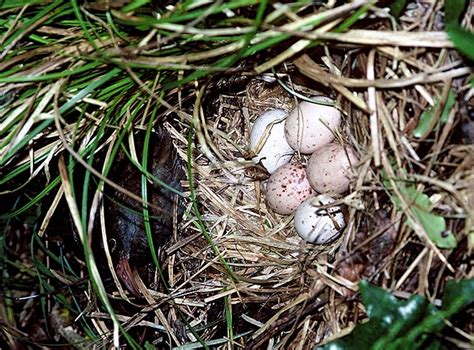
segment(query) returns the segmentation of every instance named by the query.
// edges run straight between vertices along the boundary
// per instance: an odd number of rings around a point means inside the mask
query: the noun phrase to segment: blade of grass
[[[99,47],[96,45],[95,41],[92,37],[89,32],[90,27],[91,27],[89,23],[87,26],[82,16],[77,0],[72,0],[71,2],[72,4],[74,13],[79,24],[82,29],[83,33],[84,36],[89,43],[95,50],[95,52],[99,53],[100,51]]]
[[[148,195],[147,176],[142,173],[141,178],[141,184],[142,196],[144,201],[143,208],[143,219],[145,224],[145,228],[146,236],[149,246],[153,261],[161,279],[162,283],[167,287],[164,288],[168,289],[168,284],[162,270],[161,265],[157,256],[152,233],[151,228],[149,212],[146,202],[148,202]],[[148,159],[148,153],[152,129],[155,118],[156,118],[157,108],[155,108],[152,113],[148,125],[145,136],[142,153],[141,166],[142,169],[147,169]]]
[[[194,186],[192,166],[193,161],[192,156],[192,145],[194,133],[193,129],[191,126],[188,135],[187,160],[187,164],[188,178],[190,193],[190,199],[192,203],[192,213],[196,216],[196,220],[195,224],[197,228],[203,235],[210,246],[214,253],[219,259],[227,273],[233,281],[238,281],[238,277],[237,277],[220,252],[218,248],[213,241],[205,225],[200,212],[197,200],[197,198]]]
[[[57,0],[42,8],[36,15],[22,23],[22,24],[8,39],[2,38],[3,43],[0,47],[0,52],[3,52],[4,54],[10,50],[7,49],[20,39],[35,27],[51,17],[55,12],[59,13],[66,9],[67,5],[60,0]],[[0,55],[0,59],[1,57],[4,55]]]
[[[234,345],[234,336],[233,331],[234,327],[233,323],[232,310],[231,297],[229,296],[224,296],[225,313],[227,329],[227,333],[229,344],[229,348],[233,349]]]
[[[103,63],[96,61],[91,62],[73,69],[63,70],[65,71],[55,73],[51,73],[38,76],[16,76],[12,77],[0,78],[0,83],[13,83],[36,82],[54,80],[65,78],[74,75],[80,74],[94,69],[100,66]]]
[[[62,114],[70,110],[77,103],[92,92],[107,83],[119,73],[121,69],[115,68],[105,74],[100,78],[90,83],[90,85],[78,92],[70,99],[59,108],[61,114]],[[6,163],[9,159],[15,155],[35,137],[52,124],[53,119],[48,119],[41,123],[36,127],[26,136],[11,149],[10,148],[9,152],[0,159],[0,166]]]
[[[82,243],[86,263],[93,286],[103,304],[107,310],[114,324],[114,346],[118,347],[118,335],[119,329],[124,336],[130,346],[135,349],[140,348],[135,341],[122,327],[108,298],[91,248],[87,230],[87,222],[82,219],[73,192],[64,159],[61,155],[58,164],[59,172],[67,203],[70,210],[71,216]],[[54,102],[54,122],[60,138],[63,142],[65,147],[70,150],[69,145],[68,147],[59,121],[61,112],[59,106],[59,98],[61,86],[64,82],[59,80],[55,93]]]

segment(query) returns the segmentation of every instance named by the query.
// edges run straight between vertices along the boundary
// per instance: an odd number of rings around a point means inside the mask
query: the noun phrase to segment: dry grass
[[[192,173],[192,182],[185,182],[186,213],[172,241],[163,248],[163,267],[168,277],[169,290],[154,288],[158,283],[140,285],[145,300],[130,299],[117,309],[118,301],[126,292],[106,289],[117,312],[117,319],[125,329],[147,329],[150,342],[163,337],[176,347],[199,341],[182,321],[185,319],[208,342],[210,347],[245,348],[311,349],[347,332],[364,317],[364,308],[358,299],[357,282],[363,278],[388,289],[401,299],[416,294],[424,295],[437,305],[447,279],[473,278],[472,255],[474,244],[474,142],[462,131],[465,124],[472,129],[473,90],[468,82],[472,69],[456,52],[442,30],[442,3],[421,1],[410,5],[397,24],[391,23],[382,9],[372,8],[370,16],[358,24],[364,29],[353,29],[344,33],[330,32],[330,25],[314,32],[295,31],[290,25],[280,29],[290,31],[296,40],[272,60],[257,61],[256,72],[246,65],[231,78],[225,75],[170,90],[159,116],[173,137],[180,156]],[[347,207],[348,224],[340,239],[326,247],[302,243],[292,225],[292,216],[279,216],[266,207],[261,187],[268,176],[249,159],[249,131],[258,114],[272,108],[292,109],[300,95],[311,96],[321,94],[333,96],[344,116],[343,126],[336,136],[339,142],[353,146],[359,155],[350,191],[337,200]],[[83,100],[95,108],[77,125],[64,121],[56,114],[56,128],[47,129],[38,137],[55,141],[31,150],[32,157],[45,159],[30,178],[49,166],[49,162],[65,147],[60,143],[78,133],[76,152],[89,146],[99,127],[96,121],[107,112],[108,105],[97,99]],[[444,250],[433,242],[413,208],[413,200],[399,189],[401,179],[416,186],[416,191],[429,195],[433,211],[445,217],[448,231],[456,237],[457,248]],[[104,336],[94,344],[100,347],[111,345],[118,333],[110,321],[111,315],[98,307],[91,289],[85,289],[80,299],[96,333]],[[61,80],[52,88],[38,86],[38,94],[12,106],[18,109],[32,108],[34,99],[41,97],[47,103],[60,93]],[[69,342],[84,341],[82,330],[75,326],[65,331],[71,322],[57,317],[56,331]],[[181,55],[179,59],[170,56],[157,63],[138,57],[127,64],[178,64],[185,65],[204,58]],[[434,107],[434,116],[427,130],[416,138],[413,134],[423,112]],[[144,83],[132,75],[132,79],[153,95],[158,92],[157,81]],[[92,45],[78,41],[68,49],[84,54],[93,50]],[[15,146],[32,126],[27,121],[13,138],[10,148]],[[451,91],[455,97],[454,104],[442,124],[442,108],[447,102]],[[35,68],[45,73],[64,63],[58,59]],[[11,83],[0,86],[4,94],[31,83]],[[472,31],[473,4],[465,14],[464,25]],[[458,332],[472,333],[474,325],[468,324]],[[112,147],[114,139],[109,137],[100,147]],[[323,44],[311,48],[310,40],[325,40]],[[397,197],[401,204],[396,207],[389,195]],[[53,209],[43,220],[45,230]],[[12,118],[0,120],[5,125],[15,122]],[[67,172],[63,166],[63,182],[67,183]],[[207,59],[218,52],[206,50]],[[59,271],[55,277],[65,283],[78,282],[61,280]],[[124,112],[122,126],[130,115]],[[32,117],[42,119],[41,110]],[[190,145],[188,136],[192,131],[194,136]],[[80,218],[76,217],[76,226],[81,227]],[[295,155],[304,163],[306,156]],[[139,313],[133,305],[140,304]],[[137,118],[135,124],[145,123]]]
[[[464,261],[472,249],[472,213],[467,201],[472,189],[469,183],[473,167],[472,146],[464,144],[456,131],[463,122],[460,115],[467,104],[472,103],[472,93],[465,79],[471,71],[452,51],[450,43],[437,25],[439,6],[414,9],[401,18],[400,28],[392,31],[360,30],[339,34],[304,36],[313,39],[321,38],[334,40],[323,49],[310,50],[280,68],[278,78],[305,96],[329,93],[336,98],[345,116],[344,127],[337,139],[355,146],[360,155],[351,191],[338,200],[348,206],[349,223],[341,239],[329,246],[316,246],[302,243],[291,224],[291,217],[277,215],[265,206],[261,190],[262,176],[245,157],[248,147],[249,127],[259,114],[271,108],[291,108],[296,98],[275,83],[267,83],[260,78],[251,78],[245,89],[217,95],[212,88],[206,101],[214,107],[195,106],[194,113],[207,124],[197,123],[197,148],[193,164],[198,200],[203,209],[203,220],[220,253],[233,269],[239,280],[219,277],[224,269],[219,261],[202,250],[203,242],[191,242],[171,256],[169,268],[174,270],[173,290],[177,293],[186,288],[200,290],[197,300],[206,304],[191,311],[205,316],[219,299],[242,313],[243,327],[256,329],[252,336],[235,344],[259,347],[268,343],[277,348],[310,349],[330,335],[338,335],[356,322],[361,305],[353,300],[357,280],[364,278],[390,289],[394,294],[404,298],[412,294],[426,295],[435,303],[446,279],[472,277],[472,271]],[[415,180],[418,190],[429,194],[435,209],[448,215],[448,229],[453,231],[460,245],[454,250],[441,250],[429,239],[422,225],[407,226],[402,214],[411,215],[408,202],[406,212],[395,210],[380,179],[382,172]],[[439,130],[415,139],[412,133],[422,112],[438,98],[444,103],[451,88],[458,97],[447,121]],[[409,35],[399,33],[411,29],[418,16],[425,25]],[[180,266],[180,261],[194,259],[199,267]],[[400,169],[394,171],[391,161],[395,161]],[[314,82],[305,81],[300,74],[310,77]],[[179,142],[184,149],[186,144],[183,137]],[[174,135],[182,135],[184,131],[176,130]],[[193,216],[185,226],[192,226]],[[266,80],[275,80],[270,73]]]

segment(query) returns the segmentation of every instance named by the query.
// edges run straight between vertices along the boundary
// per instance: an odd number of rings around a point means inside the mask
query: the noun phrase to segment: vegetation
[[[122,1],[0,0],[0,272],[0,348],[68,345],[77,348],[124,346],[132,348],[277,348],[282,349],[349,348],[354,339],[363,339],[365,346],[403,348],[422,345],[429,340],[433,348],[467,348],[473,344],[472,299],[472,253],[474,246],[474,119],[472,63],[474,57],[472,21],[474,6],[470,1],[427,1],[277,2],[246,0],[220,1],[182,1],[140,0]],[[287,217],[277,216],[265,207],[260,187],[267,175],[249,159],[248,138],[250,125],[260,113],[270,108],[290,109],[296,101],[320,94],[332,96],[344,115],[344,128],[336,137],[339,142],[351,144],[360,155],[350,191],[338,201],[347,206],[348,224],[340,240],[325,247],[301,243]],[[142,173],[139,200],[144,200],[144,218],[148,218],[147,184],[152,182],[146,150],[136,153],[133,130],[151,132],[164,127],[173,139],[189,178],[183,184],[184,216],[172,238],[155,248],[149,266],[136,276],[143,298],[137,298],[124,290],[113,269],[113,241],[104,228],[107,219],[102,203],[104,187],[113,186],[107,175],[127,170],[114,167],[114,160],[121,150]],[[408,327],[401,309],[412,303],[418,305]],[[386,336],[372,331],[391,328]],[[392,322],[383,322],[385,316],[394,317]]]

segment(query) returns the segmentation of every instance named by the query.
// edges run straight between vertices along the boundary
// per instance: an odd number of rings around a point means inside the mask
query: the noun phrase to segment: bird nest
[[[383,287],[401,299],[422,294],[438,306],[447,281],[472,277],[471,260],[474,218],[473,90],[468,78],[472,71],[443,30],[442,4],[435,2],[410,2],[395,24],[384,10],[364,0],[341,6],[303,6],[295,13],[286,8],[285,24],[265,22],[254,44],[279,33],[288,33],[287,45],[276,45],[256,56],[243,50],[240,65],[228,70],[214,67],[214,76],[205,79],[198,73],[191,82],[178,86],[171,80],[162,91],[160,75],[138,75],[132,70],[159,64],[176,71],[176,79],[182,78],[183,70],[196,69],[213,57],[210,51],[194,60],[190,54],[177,63],[172,53],[155,62],[124,46],[122,37],[93,44],[78,40],[62,58],[23,73],[41,75],[69,63],[71,53],[87,54],[102,49],[126,74],[116,90],[135,87],[134,93],[121,94],[118,104],[113,101],[114,85],[104,87],[104,95],[88,97],[90,78],[78,75],[79,87],[67,91],[67,78],[46,82],[9,79],[2,81],[1,125],[14,131],[2,135],[2,190],[11,202],[21,188],[34,206],[39,192],[52,192],[41,215],[22,216],[19,226],[6,221],[3,240],[13,267],[3,268],[18,284],[3,276],[5,286],[0,316],[6,320],[2,343],[12,345],[16,338],[40,343],[47,340],[49,320],[55,337],[80,346],[106,346],[139,342],[180,348],[221,347],[312,349],[348,332],[367,315],[360,298],[359,283],[362,279]],[[170,241],[159,247],[159,270],[154,264],[150,276],[135,276],[143,299],[132,296],[109,275],[107,263],[95,270],[92,243],[83,232],[81,246],[65,233],[56,247],[53,212],[60,212],[75,229],[61,227],[61,232],[81,231],[81,216],[95,217],[96,213],[81,213],[76,199],[61,208],[61,196],[73,196],[71,164],[64,156],[86,154],[98,134],[103,137],[96,148],[105,150],[126,127],[144,129],[151,122],[168,130],[189,177],[182,183],[185,209]],[[331,96],[342,113],[342,127],[335,134],[337,142],[353,146],[359,156],[349,190],[336,200],[345,210],[347,224],[338,240],[322,246],[305,242],[295,233],[292,216],[277,215],[266,205],[262,186],[269,176],[263,167],[253,161],[248,139],[253,122],[265,111],[278,108],[290,111],[302,99],[319,95]],[[148,42],[157,31],[176,31],[168,41],[178,38],[186,44],[193,27],[158,26],[138,42],[152,57],[156,48]],[[332,30],[345,18],[363,8],[367,16],[350,29]],[[298,24],[323,11],[329,18],[312,31]],[[44,294],[24,289],[33,279],[24,269],[34,265]],[[102,23],[92,12],[104,10],[100,1],[80,8],[91,22]],[[473,328],[472,321],[451,324],[464,338]],[[35,125],[52,119],[55,124],[30,137]],[[137,17],[111,12],[122,23],[139,23]],[[469,3],[462,23],[470,30],[473,7]],[[118,67],[92,81],[94,85],[118,72]],[[15,178],[15,170],[31,167],[26,177]],[[50,311],[50,318],[39,314],[32,305]],[[41,33],[60,34],[38,23]],[[306,163],[306,155],[294,154],[294,159]],[[46,46],[37,55],[54,55]],[[89,209],[100,211],[99,198]],[[34,322],[36,334],[25,333]],[[13,203],[8,214],[20,212]],[[147,100],[139,96],[150,98],[135,109],[136,101]],[[69,266],[81,273],[72,277]],[[24,149],[23,136],[32,149]],[[78,34],[67,32],[66,41]],[[17,60],[31,60],[26,53]],[[11,102],[20,95],[24,102]],[[114,131],[102,134],[104,126]],[[14,310],[21,316],[6,315]],[[29,118],[16,118],[24,112]],[[6,70],[11,63],[1,63]]]
[[[461,262],[433,244],[422,227],[408,224],[401,209],[395,204],[385,174],[395,177],[411,168],[406,176],[423,189],[418,192],[429,194],[437,213],[449,208],[464,212],[467,185],[472,159],[465,144],[453,145],[442,153],[439,138],[418,139],[411,136],[422,113],[429,104],[416,86],[396,81],[392,87],[345,90],[344,79],[333,76],[333,80],[343,82],[336,88],[320,80],[309,82],[298,68],[316,64],[310,57],[321,57],[317,49],[289,64],[280,72],[247,79],[244,86],[236,89],[221,81],[218,90],[228,90],[218,94],[211,88],[188,114],[193,126],[195,142],[191,159],[193,176],[190,192],[197,202],[190,202],[184,226],[184,237],[168,249],[171,284],[178,295],[186,295],[201,305],[188,309],[199,324],[213,324],[221,319],[222,324],[208,330],[212,338],[229,337],[229,329],[225,328],[223,310],[238,316],[232,329],[234,342],[254,348],[270,343],[283,347],[309,348],[351,327],[361,309],[357,299],[357,282],[364,279],[391,289],[394,294],[403,298],[411,294],[440,289],[440,274],[454,278],[468,275],[470,271],[453,268]],[[290,111],[300,96],[322,95],[332,95],[344,114],[343,126],[336,136],[338,141],[355,147],[360,157],[350,190],[337,200],[347,208],[348,224],[339,240],[327,245],[306,244],[296,233],[292,223],[293,217],[275,214],[265,203],[262,187],[268,176],[263,169],[250,160],[249,140],[250,128],[257,117],[267,110],[279,108]],[[449,219],[445,229],[463,241],[455,250],[467,248],[469,217]],[[189,144],[184,136],[189,133],[189,128],[179,129],[170,126],[185,159]],[[443,143],[449,143],[456,126],[451,111],[451,121],[444,124],[437,134],[446,134]],[[332,70],[343,72],[351,68],[334,62],[341,59],[327,47],[325,59],[333,63]],[[432,102],[443,97],[441,85],[431,84],[420,91],[428,92]],[[349,91],[364,109],[356,107],[338,91]],[[363,50],[356,53],[355,61],[367,63],[367,53]],[[365,75],[376,66],[359,66],[356,75]],[[364,110],[372,100],[377,111],[367,114]],[[448,183],[457,188],[458,194],[445,192]],[[436,275],[439,280],[433,285],[426,277]],[[307,157],[297,154],[293,157],[304,163]],[[371,85],[369,80],[360,78],[359,83]],[[435,179],[418,173],[437,174]],[[384,75],[382,70],[377,76],[381,83]],[[379,166],[374,166],[375,157],[379,157]],[[372,141],[374,137],[380,140],[375,146]],[[394,158],[402,168],[395,168]],[[446,169],[446,163],[457,165]],[[393,63],[385,58],[387,67]]]

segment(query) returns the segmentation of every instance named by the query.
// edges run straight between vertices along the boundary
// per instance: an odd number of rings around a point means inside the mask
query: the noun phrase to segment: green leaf
[[[459,311],[470,304],[474,303],[474,279],[464,279],[466,280],[456,281],[454,280],[448,281],[445,290],[443,297],[442,309],[448,311],[455,313]]]
[[[407,186],[404,181],[396,181],[398,190],[408,205],[408,210],[417,218],[418,222],[422,225],[428,236],[439,248],[454,248],[458,245],[456,239],[452,232],[446,230],[446,225],[444,217],[438,215],[432,212],[431,208],[432,204],[428,196],[423,193],[419,193],[414,185]],[[396,206],[398,210],[404,210],[401,198],[397,197],[389,181],[385,178],[384,185],[389,192],[392,203]],[[411,220],[407,220],[407,224],[413,228],[414,224]]]
[[[367,281],[362,281],[359,286],[363,302],[366,307],[367,314],[372,322],[372,327],[379,329],[384,329],[383,337],[374,344],[374,348],[378,348],[385,349],[398,338],[412,329],[422,320],[427,316],[435,313],[437,311],[423,296],[415,295],[404,301],[399,300],[382,288],[371,285]]]
[[[366,307],[366,311],[369,318],[376,318],[382,320],[382,323],[389,325],[393,322],[388,319],[384,320],[385,316],[389,313],[393,313],[393,311],[397,309],[399,302],[394,296],[388,293],[385,289],[371,285],[366,281],[361,281],[359,285],[361,296],[363,303]]]
[[[469,59],[474,61],[474,34],[471,32],[457,25],[447,25],[447,32],[450,39],[453,43],[458,51],[465,55]]]
[[[417,295],[411,297],[407,300],[401,301],[382,288],[372,285],[365,281],[361,281],[359,285],[360,293],[368,315],[370,319],[368,322],[356,326],[351,334],[330,343],[323,347],[324,350],[347,349],[395,349],[399,346],[392,347],[393,342],[419,323],[422,319],[436,311],[433,306],[429,304],[425,298]],[[416,343],[404,343],[400,349],[416,349]]]
[[[146,341],[144,346],[145,350],[156,350],[156,348],[153,344],[148,341]]]
[[[437,97],[435,100],[435,105],[423,112],[420,118],[419,122],[417,126],[413,132],[413,136],[420,138],[429,134],[432,130],[436,130],[440,124],[438,121],[437,125],[433,125],[433,119],[436,111],[440,106],[440,101]],[[446,123],[449,118],[449,115],[455,103],[455,96],[454,91],[450,90],[440,118],[442,124]]]
[[[454,248],[457,244],[456,239],[450,231],[446,231],[446,226],[445,219],[441,216],[432,213],[431,208],[432,204],[428,196],[423,193],[418,193],[414,186],[411,186],[406,189],[406,193],[413,203],[411,207],[412,212],[423,227],[431,240],[440,248]],[[408,220],[408,224],[413,227],[414,223]]]
[[[392,2],[390,6],[390,11],[394,17],[398,19],[405,8],[407,3],[407,0],[396,0]]]
[[[45,0],[3,0],[5,1],[0,1],[0,8],[3,10],[14,8],[22,7],[26,5],[31,6],[37,4],[45,4],[48,2]]]
[[[444,7],[445,5],[446,28],[446,32],[458,51],[464,55],[470,60],[474,60],[474,34],[468,30],[460,26],[460,22],[459,20],[466,7],[467,2],[464,0],[445,0]]]
[[[130,12],[142,7],[150,2],[150,0],[136,0],[132,1],[121,9],[124,12]]]
[[[319,349],[328,350],[356,350],[363,349],[386,350],[419,349],[430,349],[435,350],[443,348],[439,335],[445,326],[444,320],[460,311],[474,301],[474,279],[469,280],[453,281],[448,282],[444,296],[442,310],[438,310],[434,305],[430,304],[426,298],[415,294],[406,300],[399,300],[382,288],[372,285],[365,281],[360,281],[359,288],[363,302],[365,306],[369,321],[356,326],[351,333],[327,344]]]
[[[444,1],[445,13],[445,18],[446,24],[458,24],[459,22],[459,18],[464,10],[466,6],[466,1],[464,0],[446,0]]]

